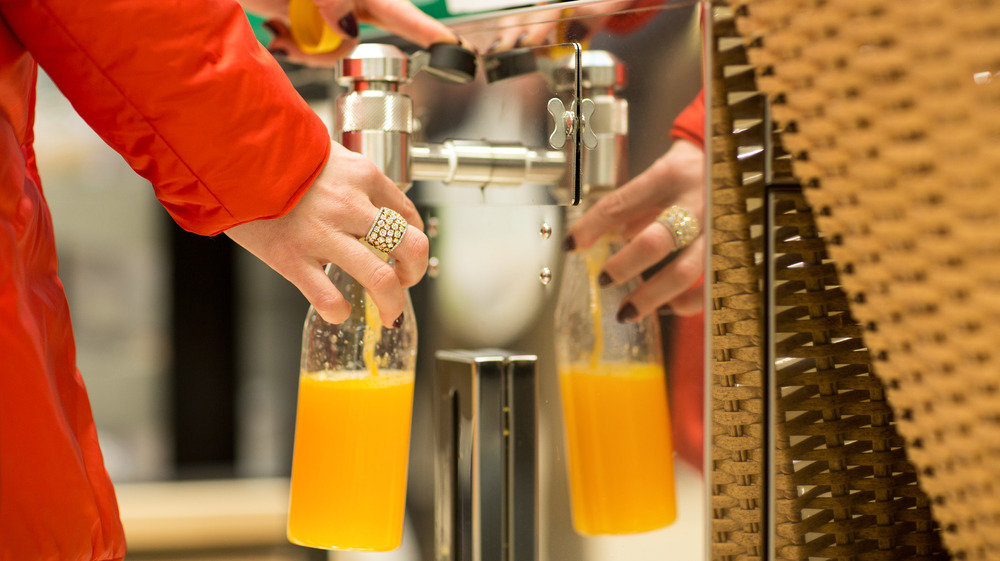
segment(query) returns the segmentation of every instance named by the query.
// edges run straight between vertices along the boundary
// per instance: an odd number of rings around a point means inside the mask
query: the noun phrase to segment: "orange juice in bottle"
[[[320,372],[304,373],[300,381],[296,427],[288,536],[294,543],[312,547],[382,551],[392,550],[400,544],[403,526],[407,468],[414,376],[412,372],[382,371],[376,376],[363,372]]]
[[[415,365],[416,333],[412,304],[407,293],[403,326],[393,329],[383,327],[374,305],[361,286],[335,266],[327,274],[352,306],[351,316],[340,324],[328,324],[311,308],[305,324],[291,479],[287,535],[293,543],[316,548],[373,551],[389,551],[399,546],[402,540]]]
[[[578,532],[588,535],[637,533],[667,526],[676,519],[671,438],[663,369],[657,364],[624,364],[600,363],[596,369],[585,363],[568,365],[560,370],[560,383],[566,434],[573,521]]]
[[[665,527],[676,519],[671,431],[665,375],[659,359],[659,331],[654,317],[635,323],[619,324],[615,319],[617,307],[633,287],[626,285],[600,288],[597,279],[614,243],[604,237],[584,253],[567,255],[556,313],[556,349],[565,431],[573,524],[578,533],[590,535],[639,533]]]

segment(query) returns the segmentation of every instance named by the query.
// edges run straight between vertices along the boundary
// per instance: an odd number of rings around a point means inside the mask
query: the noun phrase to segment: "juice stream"
[[[379,368],[375,357],[376,347],[381,331],[382,326],[378,310],[367,291],[365,291],[364,301],[365,309],[365,324],[363,338],[363,355],[364,363],[367,367],[369,372],[372,376],[377,376]]]
[[[589,308],[591,316],[594,339],[594,343],[589,362],[591,369],[596,368],[603,354],[604,344],[600,290],[598,279],[601,270],[610,250],[607,240],[603,238],[596,243],[593,249],[585,254],[585,262],[588,274],[589,290]]]

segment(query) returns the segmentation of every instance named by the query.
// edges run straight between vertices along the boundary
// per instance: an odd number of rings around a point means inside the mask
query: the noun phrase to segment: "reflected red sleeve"
[[[690,141],[700,146],[704,149],[705,145],[705,130],[706,126],[705,119],[704,89],[702,89],[692,102],[681,112],[675,120],[671,132],[671,137],[675,139],[680,138]]]

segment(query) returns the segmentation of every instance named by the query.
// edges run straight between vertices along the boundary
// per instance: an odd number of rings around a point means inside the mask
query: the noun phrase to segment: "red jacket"
[[[704,381],[706,376],[704,358],[705,341],[704,332],[704,312],[688,317],[675,317],[673,324],[673,341],[669,373],[674,443],[678,455],[699,470],[703,465],[704,439]],[[703,89],[674,121],[671,133],[671,138],[687,140],[705,148],[706,118]]]
[[[296,93],[275,61],[257,42],[240,7],[230,0],[0,0],[0,561],[65,561],[122,559],[126,550],[113,490],[102,461],[86,393],[77,368],[68,307],[59,277],[50,216],[42,192],[31,146],[37,64],[44,68],[86,121],[152,185],[163,206],[183,228],[210,236],[242,222],[281,215],[293,206],[326,161],[330,140],[324,125]]]

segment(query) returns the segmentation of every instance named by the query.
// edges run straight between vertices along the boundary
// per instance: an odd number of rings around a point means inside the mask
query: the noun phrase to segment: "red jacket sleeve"
[[[704,149],[705,145],[705,136],[706,122],[704,98],[704,89],[702,89],[692,102],[681,112],[675,120],[671,132],[671,138],[682,138],[698,145]]]
[[[91,127],[139,173],[153,184],[158,199],[182,228],[210,236],[242,222],[279,216],[291,209],[325,163],[331,141],[324,125],[293,88],[270,54],[257,42],[240,6],[231,0],[0,0],[0,15]]]

